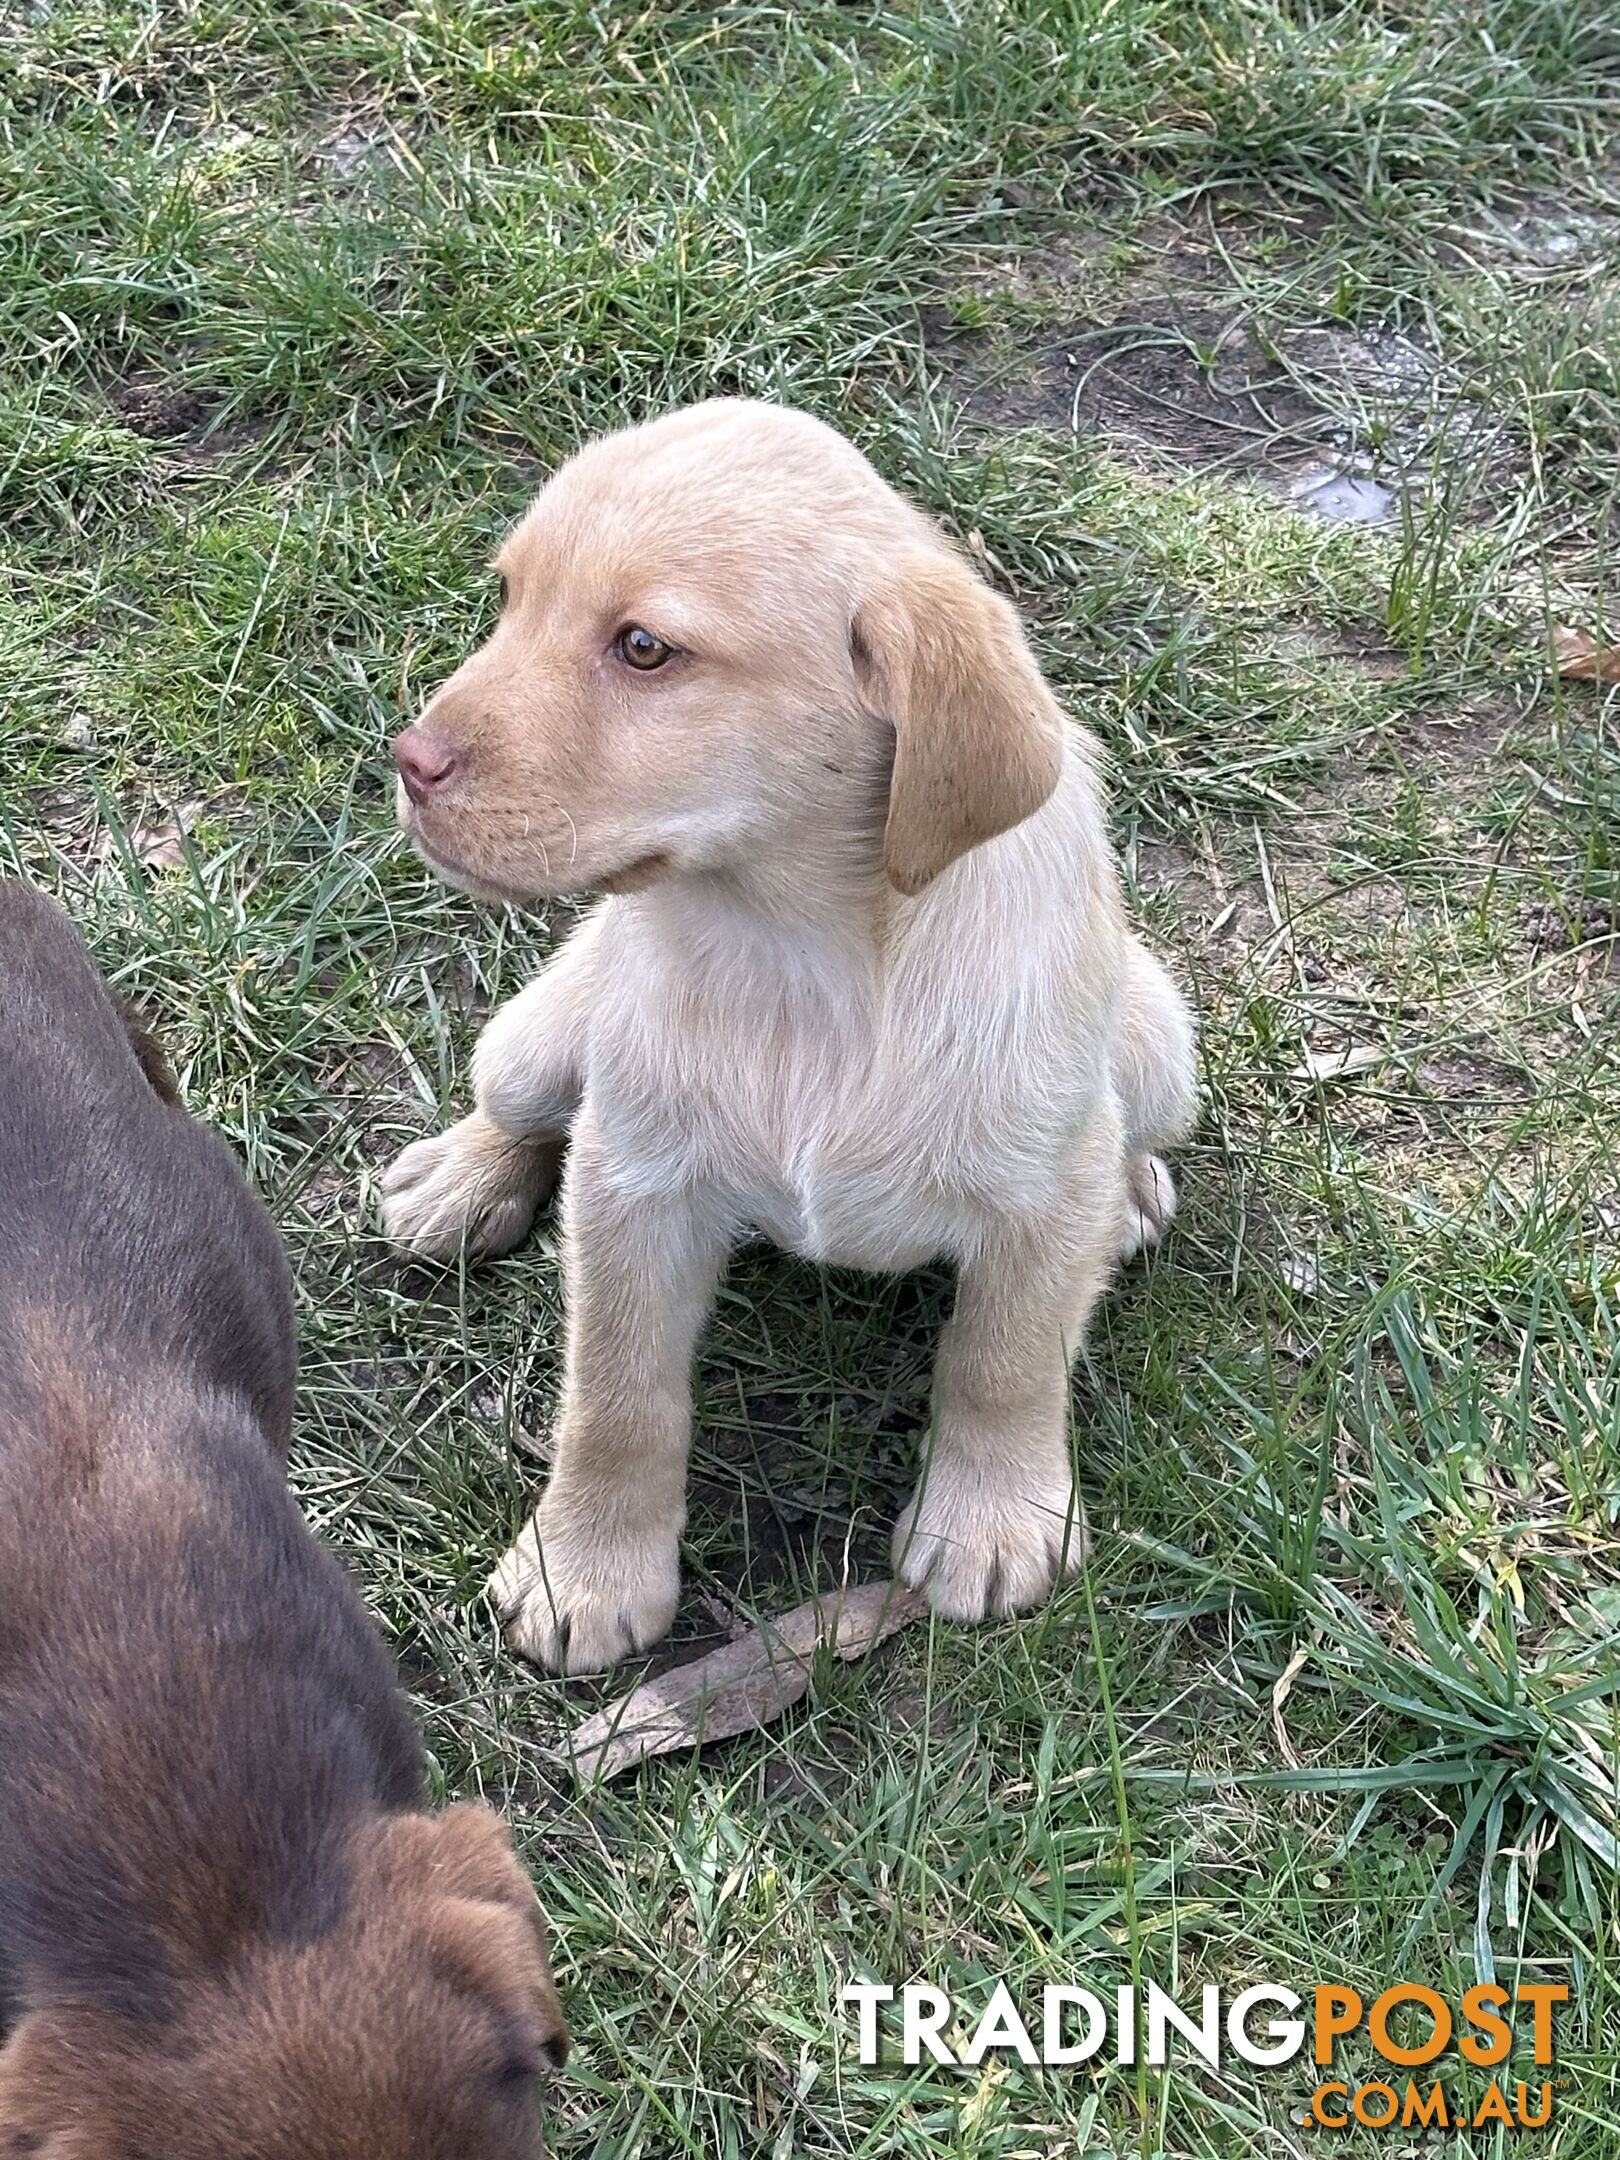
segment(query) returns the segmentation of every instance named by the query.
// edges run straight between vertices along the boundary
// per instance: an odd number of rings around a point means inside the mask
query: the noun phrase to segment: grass
[[[109,973],[160,1020],[192,1105],[228,1133],[279,1217],[300,1277],[304,1383],[294,1478],[311,1515],[354,1564],[413,1687],[443,1788],[504,1806],[550,1913],[580,2048],[551,2114],[557,2150],[600,2155],[1207,2155],[1306,2151],[1304,2067],[860,2068],[837,1992],[851,1978],[934,1979],[975,2014],[993,1983],[1223,1982],[1566,1980],[1551,2153],[1614,2154],[1620,1584],[1615,990],[1620,772],[1612,694],[1552,675],[1549,626],[1613,627],[1620,398],[1620,20],[1586,0],[1120,0],[642,8],[383,0],[49,0],[0,20],[0,858],[64,894]],[[599,1691],[549,1682],[504,1653],[478,1587],[530,1499],[556,1371],[559,1290],[549,1242],[469,1277],[401,1271],[374,1235],[375,1171],[460,1099],[477,1022],[532,971],[561,922],[481,912],[433,884],[391,839],[385,738],[488,621],[492,543],[545,470],[591,431],[731,389],[822,410],[975,547],[1022,607],[1052,678],[1113,755],[1117,834],[1140,910],[1203,1010],[1206,1106],[1171,1247],[1108,1302],[1075,1383],[1076,1451],[1097,1541],[1086,1577],[1022,1623],[924,1630],[825,1680],[776,1730],[576,1796],[560,1742]],[[879,1559],[914,1456],[942,1283],[834,1277],[758,1253],[738,1262],[704,1351],[684,1639]],[[1349,456],[1393,492],[1392,523],[1334,527],[1290,503],[1302,476]],[[1446,2154],[1507,2152],[1491,2129],[1430,2142]],[[179,861],[141,860],[177,824]]]

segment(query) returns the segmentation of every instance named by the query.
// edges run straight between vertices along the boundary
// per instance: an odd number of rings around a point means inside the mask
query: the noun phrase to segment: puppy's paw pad
[[[973,1492],[971,1498],[938,1475],[902,1514],[894,1532],[893,1555],[897,1575],[910,1587],[926,1592],[934,1609],[947,1619],[970,1623],[1029,1610],[1045,1602],[1059,1576],[1077,1570],[1087,1549],[1084,1517],[1073,1489],[1056,1485],[1040,1494]]]
[[[557,1151],[551,1143],[512,1139],[475,1114],[443,1133],[407,1147],[385,1173],[381,1183],[383,1228],[392,1242],[417,1256],[449,1260],[464,1251],[471,1257],[494,1257],[513,1250],[527,1234],[536,1210],[555,1175]]]
[[[1178,1194],[1169,1166],[1158,1156],[1145,1153],[1135,1156],[1126,1167],[1126,1226],[1119,1253],[1120,1261],[1127,1261],[1142,1252],[1154,1250],[1161,1242],[1178,1208]]]
[[[679,1590],[677,1534],[611,1542],[594,1538],[540,1535],[532,1521],[492,1574],[487,1591],[506,1624],[507,1639],[513,1649],[531,1661],[571,1677],[596,1674],[656,1643],[667,1631],[675,1615]]]

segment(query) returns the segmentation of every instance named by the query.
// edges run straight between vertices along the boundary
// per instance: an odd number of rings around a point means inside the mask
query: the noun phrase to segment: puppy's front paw
[[[892,1542],[895,1572],[908,1586],[926,1591],[935,1610],[948,1619],[967,1623],[1026,1610],[1043,1603],[1060,1574],[1077,1570],[1086,1550],[1085,1523],[1078,1498],[1065,1474],[1032,1488],[1028,1480],[987,1481],[974,1471],[936,1465],[898,1521]]]
[[[550,1669],[574,1676],[597,1673],[660,1640],[673,1622],[679,1595],[678,1523],[614,1534],[548,1496],[489,1580],[489,1593],[507,1624],[507,1639],[518,1653]]]
[[[536,1210],[554,1186],[562,1150],[561,1141],[515,1139],[477,1111],[438,1136],[408,1145],[385,1173],[381,1186],[383,1227],[391,1241],[417,1256],[451,1260],[464,1250],[471,1257],[495,1257],[513,1250],[527,1234]]]
[[[1151,1251],[1159,1245],[1175,1214],[1178,1202],[1176,1187],[1168,1165],[1159,1157],[1145,1152],[1132,1157],[1126,1169],[1126,1225],[1117,1258],[1124,1263],[1144,1251]]]

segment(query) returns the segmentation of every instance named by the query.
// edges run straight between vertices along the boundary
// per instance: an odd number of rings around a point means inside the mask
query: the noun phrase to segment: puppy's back
[[[62,910],[25,886],[0,881],[0,2032],[30,1983],[136,2017],[161,2012],[181,1977],[255,1933],[318,1934],[342,1893],[333,1853],[362,1811],[420,1805],[421,1748],[387,1656],[344,1572],[310,1535],[284,1482],[295,1364],[290,1278],[272,1223],[227,1148],[174,1102],[155,1042],[130,1027]]]
[[[38,1361],[55,1337],[109,1348],[132,1379],[148,1351],[207,1385],[245,1395],[271,1447],[284,1456],[289,1436],[295,1359],[290,1283],[278,1239],[225,1145],[177,1107],[156,1046],[108,993],[63,909],[24,883],[0,880],[0,1256],[0,1391],[27,1378],[6,1361]]]

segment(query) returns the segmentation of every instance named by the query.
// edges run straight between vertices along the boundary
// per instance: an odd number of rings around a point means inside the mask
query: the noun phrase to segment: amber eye
[[[644,672],[649,672],[663,666],[673,656],[673,648],[640,625],[630,625],[621,632],[616,641],[616,649],[620,657],[631,667]]]

